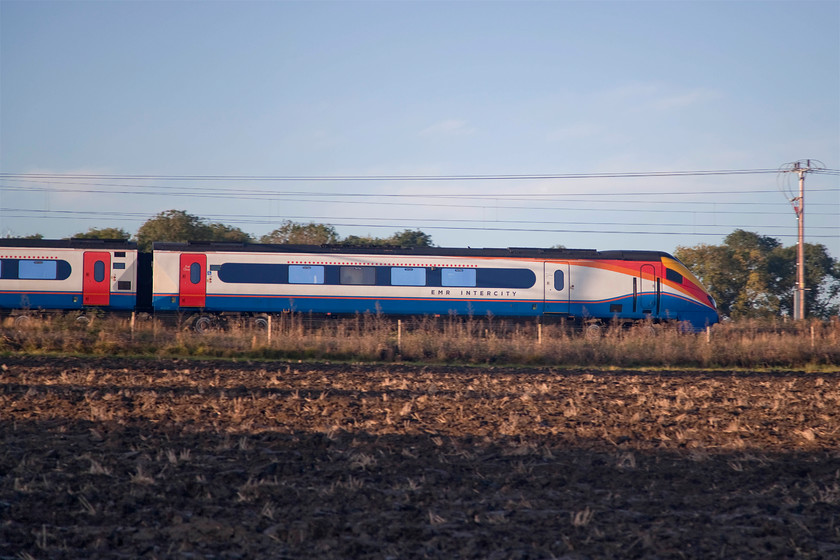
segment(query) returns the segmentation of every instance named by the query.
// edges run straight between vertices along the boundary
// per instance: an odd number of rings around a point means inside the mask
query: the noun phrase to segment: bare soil
[[[13,357],[0,357],[0,558],[568,558],[840,558],[840,371],[816,373],[780,372],[567,370],[346,364]]]

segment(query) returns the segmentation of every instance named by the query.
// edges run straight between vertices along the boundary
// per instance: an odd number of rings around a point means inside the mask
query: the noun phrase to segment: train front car
[[[677,260],[666,252],[629,250],[596,252],[584,258],[570,260],[568,315],[581,322],[599,324],[615,322],[626,324],[641,321],[666,322],[677,322],[690,326],[692,330],[699,331],[719,321],[713,299],[694,276]]]
[[[664,319],[685,322],[691,325],[693,331],[699,331],[719,322],[719,316],[714,299],[695,276],[676,258],[668,254],[662,254],[661,261],[663,270],[662,274],[663,278],[661,291],[662,303],[662,315]]]
[[[95,309],[129,311],[135,309],[137,301],[137,264],[138,256],[136,244],[121,241],[85,240],[78,239],[56,240],[2,239],[0,243],[0,308],[6,313],[22,315],[44,312]]]
[[[533,317],[552,316],[579,322],[685,321],[697,331],[718,320],[712,300],[686,268],[667,253],[644,251],[599,251],[571,249],[369,248],[208,243],[155,243],[154,248],[154,310],[162,312],[193,313],[197,326],[212,324],[222,315],[260,315],[285,312],[344,315],[358,313],[379,313],[393,315],[445,315]]]

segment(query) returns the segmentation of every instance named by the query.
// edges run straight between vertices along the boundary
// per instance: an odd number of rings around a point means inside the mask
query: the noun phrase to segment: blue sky
[[[176,208],[262,236],[284,219],[334,224],[340,234],[386,236],[405,228],[422,229],[440,246],[564,246],[603,249],[673,249],[679,245],[714,244],[738,227],[795,244],[796,219],[782,191],[796,185],[795,177],[773,173],[658,177],[498,178],[504,176],[773,169],[800,158],[818,158],[828,169],[840,169],[840,2],[247,2],[52,2],[0,0],[0,180],[0,234],[64,237],[95,227],[119,227],[132,232],[156,212]],[[806,181],[806,236],[840,258],[840,179],[837,174],[808,174]],[[12,176],[8,174],[85,175],[89,178]],[[305,177],[309,180],[257,180],[253,177]],[[437,177],[433,180],[376,179],[371,177]],[[311,180],[339,176],[363,177],[358,180]],[[489,175],[470,181],[443,177]]]

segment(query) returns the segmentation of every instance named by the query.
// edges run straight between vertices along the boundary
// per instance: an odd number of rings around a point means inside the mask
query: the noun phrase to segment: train
[[[41,240],[1,239],[0,244],[0,313],[20,317],[55,311],[85,313],[94,310],[188,316],[197,331],[206,330],[233,316],[261,321],[274,314],[301,313],[337,316],[372,313],[394,316],[488,316],[520,318],[566,319],[580,325],[676,322],[698,332],[719,321],[714,298],[678,259],[662,251],[546,248],[471,248],[319,246],[200,242],[154,242],[151,252],[141,252],[135,242],[116,240]]]

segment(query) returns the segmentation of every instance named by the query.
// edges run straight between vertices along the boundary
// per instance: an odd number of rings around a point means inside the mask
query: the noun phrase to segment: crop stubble
[[[360,557],[365,558],[711,558],[832,558],[840,555],[840,373],[568,370],[389,365],[9,357],[0,366],[0,558]]]

